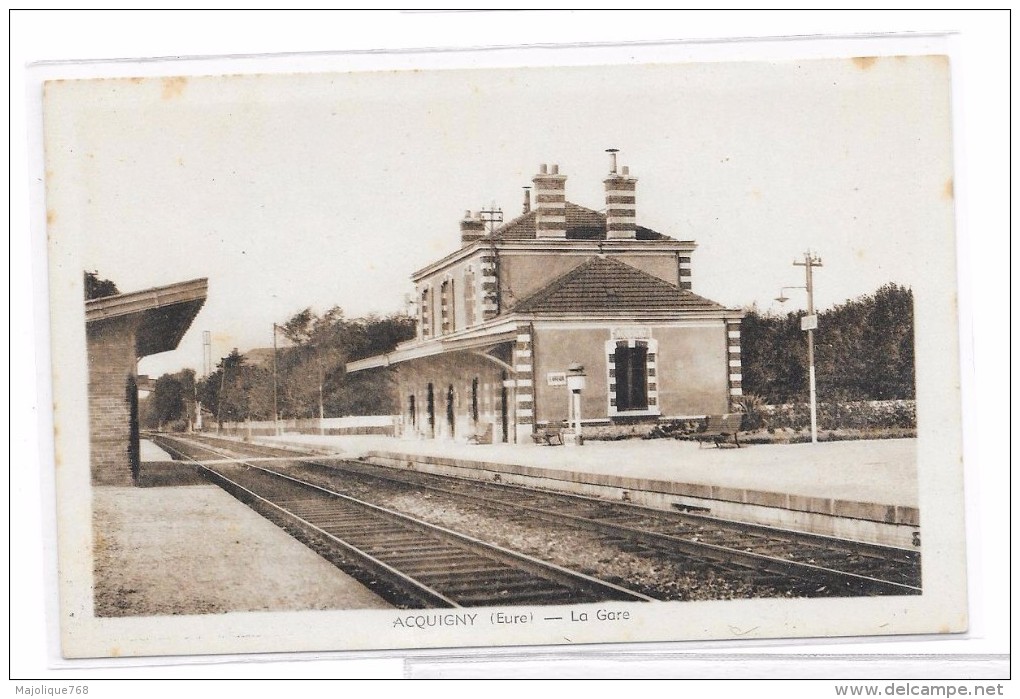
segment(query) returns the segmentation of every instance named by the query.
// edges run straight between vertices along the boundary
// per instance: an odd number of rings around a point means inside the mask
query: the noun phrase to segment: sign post
[[[583,440],[581,432],[581,393],[586,386],[586,376],[582,365],[576,362],[569,365],[566,381],[569,392],[568,414],[572,434],[568,435],[570,439],[564,439],[564,444],[579,446],[583,444]]]

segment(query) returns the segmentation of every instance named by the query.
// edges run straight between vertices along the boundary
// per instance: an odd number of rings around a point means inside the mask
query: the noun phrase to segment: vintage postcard
[[[955,633],[967,630],[957,326],[950,65],[947,54],[915,51],[743,60],[656,54],[646,60],[506,66],[325,61],[317,72],[227,62],[218,73],[162,69],[45,81],[42,98],[52,336],[61,653],[67,658]]]

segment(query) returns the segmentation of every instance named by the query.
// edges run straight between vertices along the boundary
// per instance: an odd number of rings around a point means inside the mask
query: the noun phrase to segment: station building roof
[[[744,316],[742,311],[729,308],[674,285],[611,257],[593,256],[578,267],[568,272],[490,321],[451,334],[403,343],[392,352],[347,363],[348,373],[386,366],[454,351],[489,349],[501,342],[510,342],[516,339],[518,322],[545,319],[567,320],[580,317],[616,319],[620,317],[651,322],[681,318],[738,318]]]
[[[514,306],[511,310],[516,313],[529,314],[586,313],[597,314],[601,313],[666,310],[675,311],[726,311],[723,306],[610,257],[592,257],[578,267],[563,275]]]
[[[605,214],[567,201],[566,206],[566,239],[571,240],[607,240]],[[536,225],[537,210],[533,210],[510,221],[495,231],[495,238],[505,240],[537,240]],[[647,241],[670,241],[674,239],[651,229],[638,225],[636,229],[636,239]]]
[[[136,355],[141,357],[171,350],[177,346],[206,300],[208,289],[208,279],[202,278],[169,285],[94,299],[86,301],[86,322],[87,326],[115,319],[135,319],[139,324],[136,333]]]

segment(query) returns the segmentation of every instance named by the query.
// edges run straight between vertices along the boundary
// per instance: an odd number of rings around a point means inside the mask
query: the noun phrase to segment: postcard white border
[[[48,371],[48,367],[45,362],[41,361],[37,370],[37,374],[41,374],[45,375]],[[616,47],[614,48],[606,49],[609,51],[633,51],[633,47]],[[794,45],[789,43],[786,39],[775,43],[775,44],[781,47],[789,48]],[[851,55],[859,55],[862,53],[875,53],[876,51],[870,48],[866,52],[859,49],[854,49]],[[561,49],[540,49],[544,52],[546,51],[560,56],[564,55]],[[179,65],[176,65],[168,71],[170,73],[178,73],[182,72]],[[922,512],[925,512],[930,505],[922,503]],[[487,53],[483,52],[483,55],[491,55],[502,54],[502,52],[495,52]],[[921,41],[933,41],[937,43],[936,38],[925,38]],[[957,162],[958,174],[962,165],[962,164],[958,158]],[[589,52],[593,49],[581,49],[582,52]],[[242,61],[257,60],[260,59],[238,59]],[[43,441],[45,441],[45,433],[39,438]],[[40,285],[36,283],[35,287],[38,292]],[[228,65],[236,67],[237,63],[232,63]],[[36,250],[36,261],[38,264],[38,254]],[[819,44],[814,44],[812,41],[807,43],[817,46]],[[515,53],[512,51],[505,54],[508,55]],[[883,51],[880,53],[892,53],[889,51]],[[918,53],[929,52],[931,51],[918,51]],[[662,47],[657,47],[654,48],[659,51]],[[960,233],[964,232],[962,227],[959,230]],[[965,258],[961,256],[961,264]],[[155,66],[156,64],[146,64],[150,66]],[[958,188],[958,192],[964,191],[962,189]],[[45,458],[45,449],[43,452],[43,458]],[[873,41],[872,39],[862,40],[865,41]],[[957,125],[959,128],[960,124],[958,119]],[[136,72],[132,68],[130,72]],[[405,58],[408,56],[401,56],[401,58]],[[862,46],[859,43],[855,46]],[[298,60],[305,60],[304,57]],[[316,69],[321,71],[321,67]],[[165,64],[158,64],[159,65],[165,66]],[[345,612],[344,614],[349,614],[349,612]],[[42,312],[46,312],[44,308]],[[963,332],[967,332],[965,328]],[[926,519],[926,527],[928,523]],[[38,217],[36,213],[36,220]],[[317,59],[322,57],[316,57]],[[223,70],[221,67],[219,70]],[[958,180],[960,179],[958,175]],[[888,40],[880,40],[884,41]]]

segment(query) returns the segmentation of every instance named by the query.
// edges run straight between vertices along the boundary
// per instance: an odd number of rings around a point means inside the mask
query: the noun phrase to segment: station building
[[[88,370],[88,394],[91,484],[96,485],[132,485],[139,466],[140,454],[138,404],[139,378],[137,372],[137,361],[143,357],[175,349],[204,303],[207,295],[207,279],[198,279],[166,286],[94,299],[85,302]]]
[[[394,366],[401,407],[400,434],[458,441],[483,436],[497,442],[530,443],[534,430],[566,421],[570,407],[566,378],[570,365],[582,365],[587,379],[580,410],[583,426],[675,420],[729,412],[732,399],[741,395],[740,338],[741,310],[727,308],[692,292],[692,263],[695,241],[678,240],[637,224],[636,181],[624,166],[618,173],[615,158],[605,181],[605,210],[597,211],[566,201],[566,177],[556,165],[542,165],[525,200],[522,215],[500,225],[469,211],[459,225],[461,248],[413,273],[417,311],[417,336],[389,353],[348,364],[350,372],[385,366]]]

